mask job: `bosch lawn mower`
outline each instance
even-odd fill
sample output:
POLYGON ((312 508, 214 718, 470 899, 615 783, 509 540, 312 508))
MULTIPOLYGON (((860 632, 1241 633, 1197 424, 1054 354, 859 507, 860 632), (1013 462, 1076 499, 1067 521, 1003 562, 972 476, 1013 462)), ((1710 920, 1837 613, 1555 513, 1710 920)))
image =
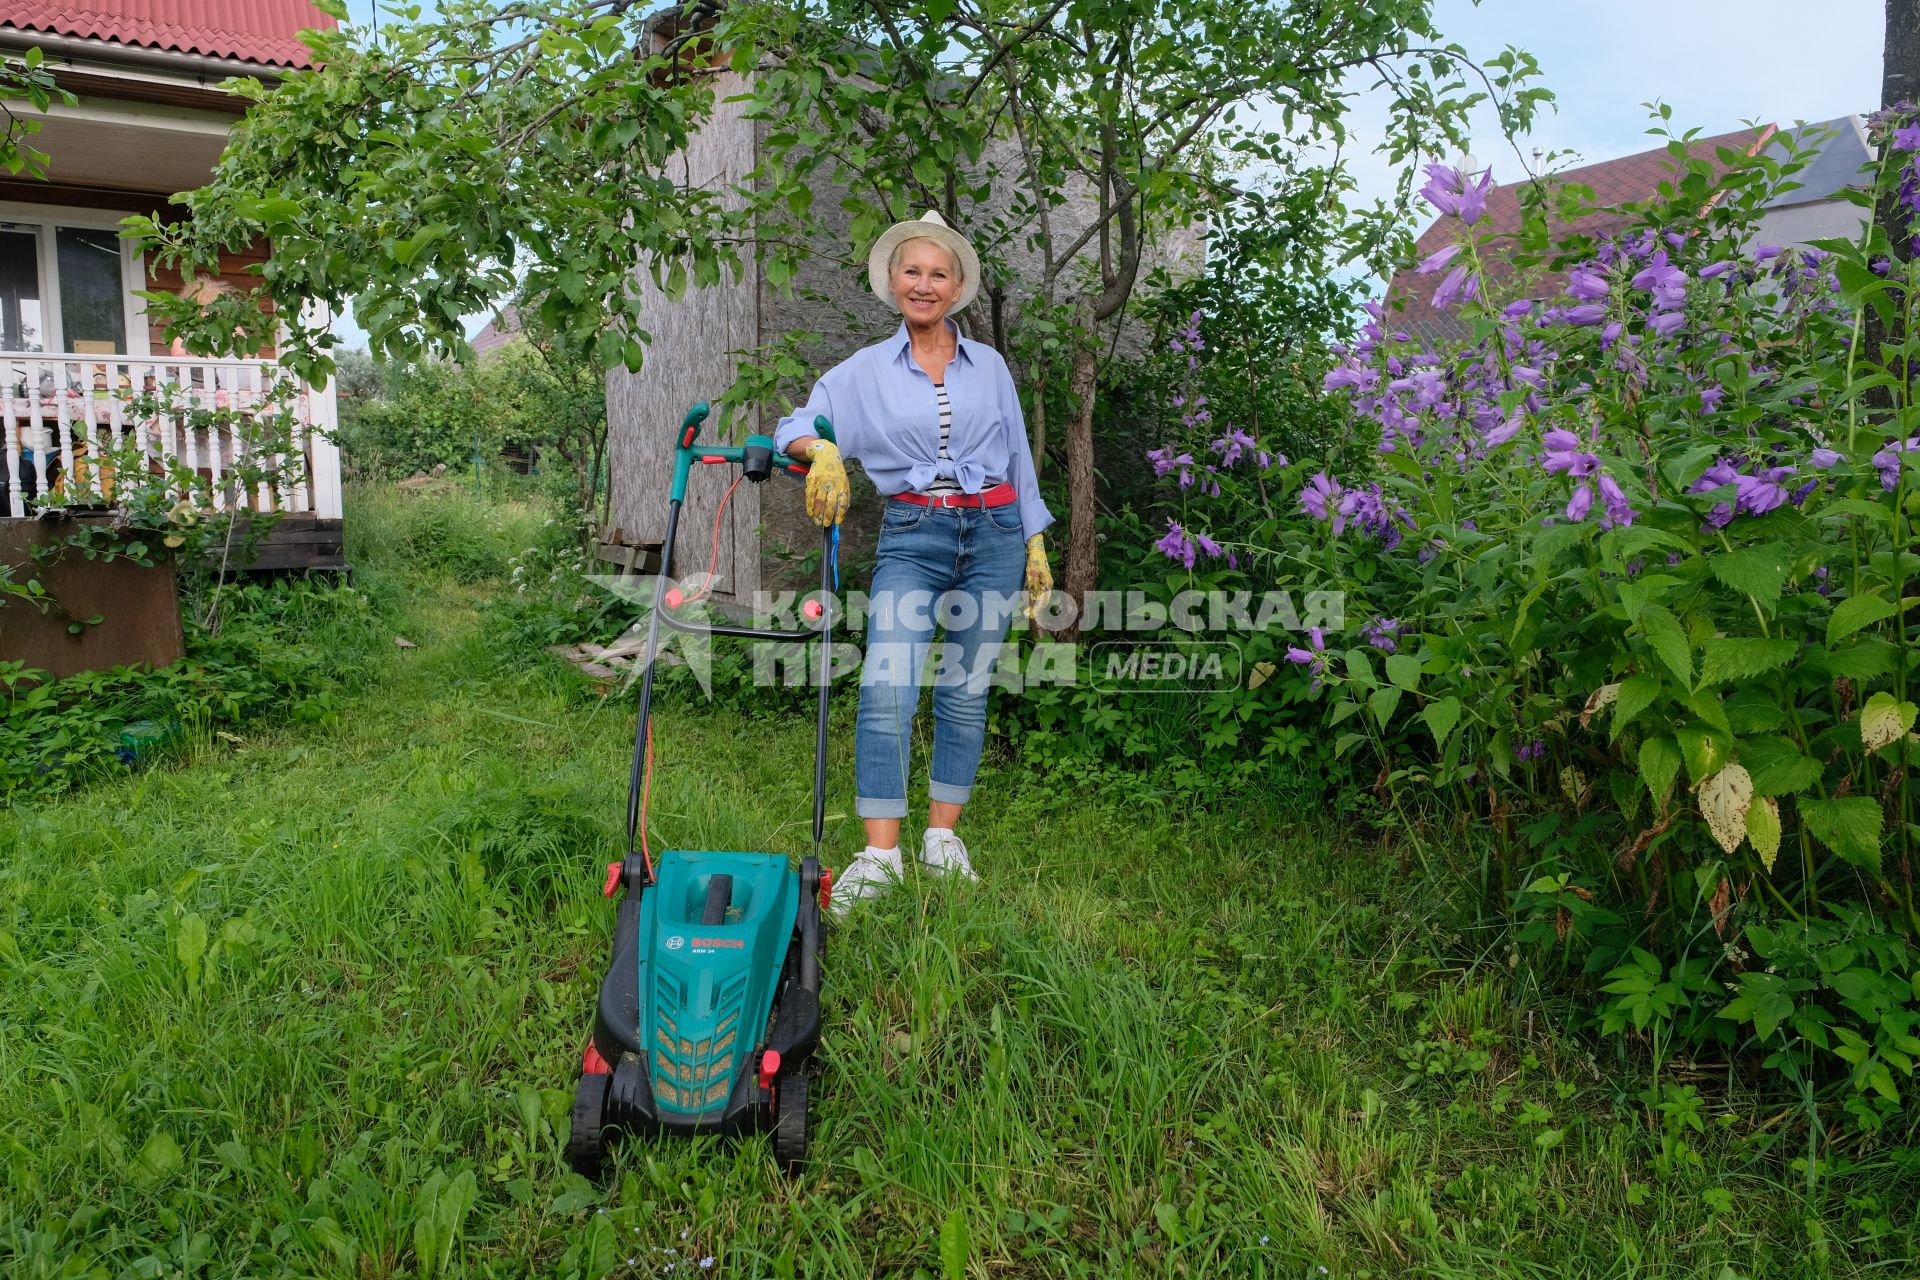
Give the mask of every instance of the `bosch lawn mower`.
MULTIPOLYGON (((776 451, 768 436, 749 436, 742 447, 695 447, 695 439, 709 409, 703 402, 689 412, 680 428, 667 522, 646 644, 627 809, 627 854, 607 867, 606 896, 619 896, 612 951, 573 1104, 567 1158, 573 1169, 595 1176, 612 1136, 772 1131, 776 1158, 789 1170, 803 1161, 809 1144, 809 1067, 819 1037, 822 915, 831 891, 831 872, 818 861, 823 829, 833 587, 837 573, 837 525, 824 533, 821 597, 802 610, 814 627, 788 631, 692 621, 678 613, 706 593, 669 587, 677 528, 692 465, 732 465, 741 470, 726 495, 743 479, 762 483, 777 471, 805 477, 807 466, 776 451), (645 818, 652 768, 650 709, 661 624, 689 634, 819 643, 818 703, 813 806, 814 853, 793 870, 784 854, 668 850, 655 861, 647 845, 645 818)), ((820 417, 815 432, 831 441, 831 425, 820 417)))

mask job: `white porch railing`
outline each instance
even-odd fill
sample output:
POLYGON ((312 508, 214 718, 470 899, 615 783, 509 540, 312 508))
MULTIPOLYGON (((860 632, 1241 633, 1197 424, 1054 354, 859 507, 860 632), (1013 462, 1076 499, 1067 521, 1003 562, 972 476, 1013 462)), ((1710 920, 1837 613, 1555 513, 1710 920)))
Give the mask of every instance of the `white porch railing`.
POLYGON ((89 460, 134 439, 153 464, 179 463, 208 481, 213 509, 297 512, 339 519, 341 504, 338 451, 330 436, 336 421, 333 391, 277 377, 270 363, 171 356, 142 357, 0 352, 0 495, 0 514, 29 515, 28 498, 45 495, 73 502, 111 500, 112 471, 89 460), (230 476, 250 447, 231 421, 194 415, 195 410, 231 410, 244 417, 284 410, 292 412, 297 458, 276 459, 285 480, 242 488, 230 476), (140 401, 160 404, 159 412, 141 412, 140 401))

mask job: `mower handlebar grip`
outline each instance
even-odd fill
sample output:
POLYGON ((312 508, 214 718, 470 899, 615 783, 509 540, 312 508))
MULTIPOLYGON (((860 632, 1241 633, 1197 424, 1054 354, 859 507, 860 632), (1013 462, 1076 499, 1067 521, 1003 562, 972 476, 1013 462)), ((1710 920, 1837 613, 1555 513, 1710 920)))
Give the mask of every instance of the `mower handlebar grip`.
POLYGON ((685 416, 681 425, 679 448, 690 448, 697 436, 699 428, 710 414, 709 402, 701 401, 692 406, 685 416))

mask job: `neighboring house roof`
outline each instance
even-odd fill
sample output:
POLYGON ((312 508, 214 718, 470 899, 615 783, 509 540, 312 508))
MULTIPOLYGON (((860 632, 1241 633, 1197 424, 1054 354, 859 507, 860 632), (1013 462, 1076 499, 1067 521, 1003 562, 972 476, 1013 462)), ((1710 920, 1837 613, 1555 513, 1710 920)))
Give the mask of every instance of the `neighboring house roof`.
POLYGON ((478 357, 505 346, 522 331, 516 309, 510 304, 501 309, 491 320, 469 339, 469 345, 478 357))
POLYGON ((1786 139, 1790 137, 1799 145, 1820 148, 1793 180, 1799 188, 1779 194, 1767 203, 1767 208, 1782 208, 1833 199, 1838 193, 1851 187, 1865 188, 1871 181, 1861 170, 1872 158, 1864 123, 1860 116, 1851 115, 1824 122, 1804 125, 1795 130, 1783 130, 1764 150, 1774 160, 1786 159, 1786 139))
MULTIPOLYGON (((1664 147, 1551 175, 1554 184, 1583 184, 1594 191, 1592 203, 1603 207, 1642 201, 1654 196, 1660 183, 1670 178, 1673 158, 1664 147)), ((1410 266, 1395 273, 1388 290, 1389 317, 1385 327, 1425 338, 1460 338, 1470 333, 1470 326, 1455 313, 1435 310, 1428 301, 1439 278, 1418 276, 1410 266)), ((1526 182, 1495 186, 1488 194, 1485 214, 1472 230, 1477 235, 1513 236, 1521 227, 1520 192, 1526 182)), ((1724 170, 1716 155, 1722 147, 1752 155, 1775 135, 1774 125, 1698 139, 1689 145, 1690 154, 1712 162, 1717 172, 1724 170)), ((1577 233, 1604 236, 1626 229, 1634 221, 1626 214, 1601 212, 1581 217, 1570 224, 1553 219, 1555 238, 1577 233)), ((1416 240, 1416 256, 1421 259, 1452 243, 1459 231, 1453 220, 1440 217, 1416 240)), ((1537 297, 1559 292, 1565 281, 1562 273, 1545 273, 1532 291, 1537 297)), ((1487 259, 1487 274, 1496 285, 1511 277, 1512 269, 1499 257, 1487 259)))
POLYGON ((280 67, 300 68, 310 65, 310 50, 296 38, 300 29, 336 27, 336 23, 307 0, 0 0, 0 27, 116 42, 124 45, 205 55, 280 67))

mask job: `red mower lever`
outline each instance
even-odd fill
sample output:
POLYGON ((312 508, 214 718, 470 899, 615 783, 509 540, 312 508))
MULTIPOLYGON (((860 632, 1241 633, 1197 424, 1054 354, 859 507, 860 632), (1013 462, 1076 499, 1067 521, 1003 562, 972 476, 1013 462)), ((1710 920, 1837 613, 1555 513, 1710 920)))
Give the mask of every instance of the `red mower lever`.
POLYGON ((778 1051, 769 1049, 764 1052, 762 1057, 759 1075, 759 1087, 767 1088, 778 1074, 781 1064, 781 1056, 778 1051))
POLYGON ((820 903, 822 911, 830 909, 831 894, 834 874, 832 867, 822 867, 820 881, 820 903))
POLYGON ((606 880, 603 889, 603 896, 610 897, 614 896, 619 886, 623 867, 623 862, 608 863, 606 880))
POLYGON ((811 621, 816 621, 824 614, 823 605, 819 600, 809 599, 803 603, 802 608, 803 617, 811 621))

